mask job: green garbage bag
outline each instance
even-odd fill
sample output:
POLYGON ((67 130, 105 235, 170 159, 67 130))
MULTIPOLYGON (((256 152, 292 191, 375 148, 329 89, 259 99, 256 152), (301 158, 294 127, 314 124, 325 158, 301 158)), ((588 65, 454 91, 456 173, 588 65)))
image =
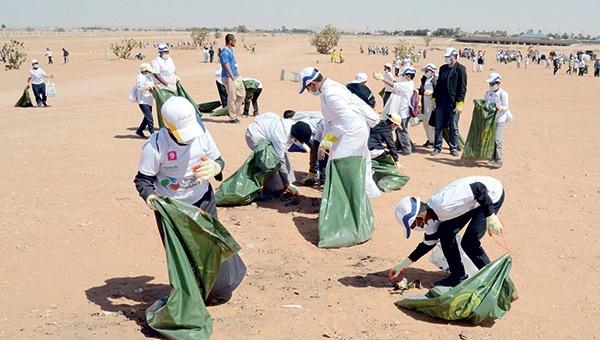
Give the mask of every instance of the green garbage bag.
POLYGON ((385 95, 386 90, 385 92, 385 87, 381 89, 378 93, 383 99, 385 95))
MULTIPOLYGON (((176 85, 177 90, 177 94, 174 93, 166 89, 162 89, 158 87, 154 87, 154 88, 150 90, 155 100, 157 109, 157 115, 159 127, 164 127, 164 123, 162 117, 161 109, 163 104, 171 97, 175 95, 186 98, 194 107, 199 118, 204 114, 198 109, 198 106, 187 92, 183 87, 179 81, 176 85)), ((202 122, 198 119, 199 124, 206 130, 202 122)))
POLYGON ((221 105, 221 102, 219 101, 212 101, 210 102, 202 103, 197 105, 198 110, 203 113, 210 113, 221 105))
POLYGON ((273 147, 270 142, 263 139, 252 152, 243 165, 233 174, 225 180, 222 183, 215 193, 215 199, 217 206, 228 206, 245 205, 251 203, 258 194, 264 183, 267 178, 280 169, 281 163, 273 147))
POLYGON ((245 102, 249 102, 252 98, 253 95, 257 88, 258 88, 259 84, 257 81, 253 80, 243 80, 243 83, 246 91, 245 102))
POLYGON ((427 293, 423 295, 404 297, 397 301, 396 306, 423 313, 433 317, 449 320, 465 319, 474 324, 478 324, 488 318, 500 318, 510 310, 512 302, 518 299, 518 294, 513 282, 508 275, 512 265, 512 260, 509 254, 506 254, 487 265, 472 276, 455 287, 445 287, 439 286, 432 289, 427 293))
POLYGON ((461 158, 467 160, 483 160, 494 158, 495 148, 496 118, 496 104, 492 103, 486 103, 484 99, 475 100, 474 110, 464 149, 461 158))
POLYGON ((372 238, 374 229, 374 217, 370 202, 367 196, 365 187, 366 161, 362 156, 350 156, 331 160, 327 167, 327 171, 321 203, 318 223, 319 239, 318 248, 336 248, 360 244, 372 238))
POLYGON ((14 106, 15 107, 33 107, 34 105, 32 104, 29 92, 29 88, 27 87, 26 87, 23 92, 22 96, 20 98, 16 103, 14 106))
POLYGON ((373 173, 373 178, 379 189, 387 193, 394 190, 398 190, 404 186, 408 181, 410 177, 399 172, 396 168, 393 158, 388 155, 382 155, 371 160, 373 173))
POLYGON ((211 113, 211 117, 225 116, 228 115, 228 106, 226 106, 222 108, 211 113))
MULTIPOLYGON (((462 151, 464 148, 465 142, 462 136, 459 131, 458 136, 458 142, 457 149, 458 151, 462 151)), ((442 130, 443 134, 443 138, 445 142, 449 145, 450 128, 446 128, 442 130)))

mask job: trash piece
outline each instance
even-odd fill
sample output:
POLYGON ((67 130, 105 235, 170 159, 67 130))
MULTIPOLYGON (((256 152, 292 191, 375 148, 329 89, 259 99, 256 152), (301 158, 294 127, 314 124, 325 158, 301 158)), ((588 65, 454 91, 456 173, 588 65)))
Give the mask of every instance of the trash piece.
POLYGON ((290 304, 286 305, 282 305, 282 308, 292 308, 301 309, 302 307, 301 305, 293 304, 290 304))

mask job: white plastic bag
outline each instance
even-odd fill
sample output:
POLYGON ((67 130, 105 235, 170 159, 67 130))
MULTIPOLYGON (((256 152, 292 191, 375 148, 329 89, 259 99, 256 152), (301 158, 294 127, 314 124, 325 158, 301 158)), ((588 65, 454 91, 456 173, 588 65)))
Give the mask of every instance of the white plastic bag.
MULTIPOLYGON (((443 254, 440 243, 438 243, 436 247, 429 257, 429 261, 434 264, 438 268, 444 271, 449 274, 450 273, 447 261, 443 254)), ((471 260, 466 254, 462 248, 460 244, 462 239, 458 233, 456 236, 457 242, 465 272, 471 278, 478 270, 471 260)))
POLYGON ((138 95, 137 86, 134 86, 129 92, 128 99, 129 97, 129 100, 135 103, 138 103, 138 95))
POLYGON ((55 86, 52 82, 48 81, 46 85, 46 96, 49 97, 56 97, 56 91, 55 86))

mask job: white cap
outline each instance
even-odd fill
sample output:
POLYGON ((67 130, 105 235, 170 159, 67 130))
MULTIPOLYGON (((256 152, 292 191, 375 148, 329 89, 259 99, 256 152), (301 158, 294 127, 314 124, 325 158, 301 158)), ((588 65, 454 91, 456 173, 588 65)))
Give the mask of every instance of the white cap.
POLYGON ((458 54, 456 49, 452 47, 448 47, 445 51, 444 56, 445 57, 447 58, 453 55, 458 54))
POLYGON ((489 77, 485 80, 485 81, 489 83, 500 82, 502 81, 502 79, 499 73, 490 73, 489 77))
POLYGON ((421 68, 421 71, 424 72, 427 70, 431 70, 431 71, 435 72, 437 68, 436 67, 434 64, 430 63, 428 64, 423 68, 421 68))
POLYGON ((299 79, 301 83, 301 88, 300 86, 299 94, 302 94, 306 88, 307 85, 311 82, 320 74, 318 70, 313 67, 305 67, 299 74, 299 79))
POLYGON ((416 70, 413 67, 407 66, 402 71, 400 75, 411 74, 416 74, 416 70))
POLYGON ((176 138, 178 142, 187 142, 203 134, 203 130, 197 120, 198 118, 194 107, 185 97, 173 96, 163 104, 161 109, 163 121, 165 125, 176 138))
POLYGON ((31 62, 32 64, 39 63, 37 59, 32 59, 31 62))
POLYGON ((414 222, 419 211, 421 202, 420 197, 416 197, 414 201, 412 197, 406 197, 398 202, 395 213, 396 220, 404 227, 404 234, 407 239, 410 237, 411 231, 411 226, 414 222))
POLYGON ((158 52, 170 51, 169 50, 169 49, 167 45, 165 44, 159 44, 158 47, 158 52))
POLYGON ((144 63, 140 64, 140 71, 147 71, 151 73, 154 73, 154 71, 149 63, 144 63))
POLYGON ((384 66, 390 69, 392 68, 392 67, 391 63, 387 63, 385 64, 384 65, 384 66))
POLYGON ((368 80, 368 76, 364 73, 357 73, 356 78, 351 82, 356 83, 362 83, 367 81, 368 80))

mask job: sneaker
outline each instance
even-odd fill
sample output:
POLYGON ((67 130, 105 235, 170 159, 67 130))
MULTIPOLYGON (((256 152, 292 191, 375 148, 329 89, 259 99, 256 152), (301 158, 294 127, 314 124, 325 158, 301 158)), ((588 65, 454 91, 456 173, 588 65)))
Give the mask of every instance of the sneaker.
POLYGON ((451 150, 450 153, 452 156, 458 157, 459 155, 458 151, 456 150, 451 150))
POLYGON ((233 119, 229 120, 229 123, 236 124, 242 123, 241 122, 240 120, 236 118, 237 119, 233 119))
POLYGON ((241 116, 244 118, 248 118, 250 116, 246 113, 245 113, 241 116))
POLYGON ((451 276, 447 277, 447 278, 435 281, 433 283, 434 286, 439 286, 454 287, 459 284, 463 281, 469 277, 465 275, 461 277, 451 276))
POLYGON ((501 168, 502 166, 502 162, 500 161, 489 161, 487 165, 493 168, 501 168))
POLYGON ((432 149, 433 148, 433 144, 428 141, 422 145, 424 147, 428 149, 432 149))
POLYGON ((440 152, 440 150, 438 149, 434 149, 430 154, 431 156, 435 156, 439 154, 440 152))
POLYGON ((141 138, 147 139, 145 138, 147 138, 143 132, 143 131, 136 130, 135 133, 135 134, 141 138))

